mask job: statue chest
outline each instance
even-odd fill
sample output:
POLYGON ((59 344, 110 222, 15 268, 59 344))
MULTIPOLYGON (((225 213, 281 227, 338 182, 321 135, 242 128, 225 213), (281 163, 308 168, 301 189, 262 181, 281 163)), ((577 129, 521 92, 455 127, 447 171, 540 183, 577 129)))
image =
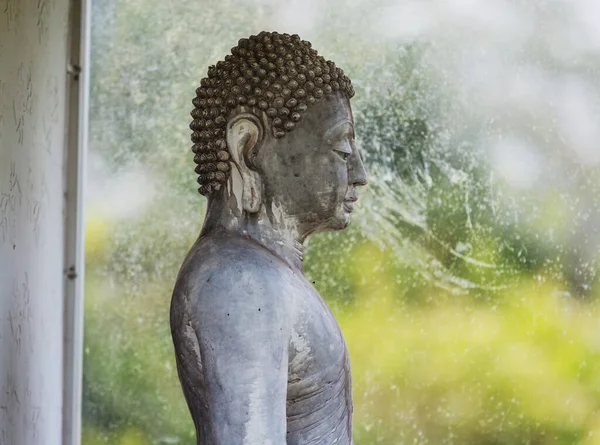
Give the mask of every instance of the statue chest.
POLYGON ((329 308, 313 287, 306 283, 299 289, 303 290, 295 297, 295 319, 289 343, 287 407, 287 426, 288 432, 287 443, 300 445, 306 443, 351 444, 351 415, 352 409, 350 368, 346 345, 338 324, 329 308))

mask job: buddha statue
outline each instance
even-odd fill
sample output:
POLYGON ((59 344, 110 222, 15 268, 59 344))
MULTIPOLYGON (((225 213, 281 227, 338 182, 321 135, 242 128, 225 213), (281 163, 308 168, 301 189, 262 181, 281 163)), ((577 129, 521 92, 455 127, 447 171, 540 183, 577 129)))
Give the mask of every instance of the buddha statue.
POLYGON ((317 232, 346 229, 357 198, 357 187, 367 184, 366 173, 356 147, 350 99, 354 93, 350 80, 333 62, 327 61, 296 35, 264 32, 241 41, 224 60, 211 67, 196 92, 191 129, 200 193, 208 198, 207 212, 201 233, 186 257, 176 280, 171 305, 171 326, 178 372, 186 400, 194 421, 198 445, 313 445, 352 444, 352 409, 350 364, 345 341, 330 309, 303 273, 303 244, 307 237, 317 232))

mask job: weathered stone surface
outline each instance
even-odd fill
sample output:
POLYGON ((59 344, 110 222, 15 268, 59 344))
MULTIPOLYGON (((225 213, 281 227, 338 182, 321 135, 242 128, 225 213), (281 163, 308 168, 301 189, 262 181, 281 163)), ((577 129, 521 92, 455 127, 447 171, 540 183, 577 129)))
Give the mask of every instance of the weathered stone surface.
MULTIPOLYGON (((239 101, 221 116, 225 121, 223 132, 195 144, 202 193, 209 199, 204 227, 182 265, 174 290, 171 309, 171 325, 180 380, 197 430, 198 444, 352 444, 351 421, 352 407, 350 368, 346 345, 334 315, 302 272, 302 244, 310 234, 328 230, 340 230, 348 226, 351 212, 358 197, 357 187, 366 184, 366 174, 354 142, 353 119, 349 100, 353 92, 348 78, 343 87, 323 89, 315 101, 303 102, 303 92, 286 104, 302 115, 286 119, 285 134, 279 133, 283 120, 276 120, 281 112, 272 109, 269 99, 287 118, 291 112, 279 98, 284 89, 276 86, 263 104, 248 105, 248 98, 239 101)), ((262 33, 249 40, 292 42, 310 49, 310 45, 295 36, 262 33)), ((251 71, 256 54, 248 52, 250 45, 244 38, 233 51, 251 71)), ((334 72, 339 80, 341 70, 323 60, 330 73, 320 72, 318 84, 331 83, 334 72)), ((266 70, 257 76, 271 79, 270 86, 282 84, 280 78, 266 70)), ((209 68, 209 78, 220 82, 217 72, 223 64, 209 68)), ((220 84, 203 81, 213 96, 220 84)), ((287 76, 288 85, 297 91, 300 85, 287 76)), ((275 45, 272 49, 285 60, 285 53, 275 45)), ((203 112, 197 107, 192 113, 195 120, 203 112)), ((201 140, 198 130, 193 122, 194 138, 201 140)), ((310 65, 303 72, 315 74, 310 65)), ((308 82, 306 75, 299 81, 308 82)))

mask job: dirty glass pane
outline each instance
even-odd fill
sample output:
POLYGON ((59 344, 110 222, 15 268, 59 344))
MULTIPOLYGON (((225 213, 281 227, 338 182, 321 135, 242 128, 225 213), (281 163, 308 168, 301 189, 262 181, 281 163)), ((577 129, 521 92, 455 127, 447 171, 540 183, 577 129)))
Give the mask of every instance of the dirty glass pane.
POLYGON ((223 57, 239 38, 267 29, 299 34, 346 71, 355 85, 354 109, 358 141, 370 175, 349 230, 315 236, 308 245, 304 270, 336 313, 349 347, 353 371, 355 444, 600 444, 600 320, 598 270, 600 225, 600 4, 595 0, 518 1, 421 0, 240 1, 93 0, 91 133, 86 225, 87 280, 86 285, 83 444, 194 444, 193 426, 177 380, 168 322, 170 295, 178 268, 201 226, 206 201, 197 192, 188 127, 194 92, 207 67, 223 57))

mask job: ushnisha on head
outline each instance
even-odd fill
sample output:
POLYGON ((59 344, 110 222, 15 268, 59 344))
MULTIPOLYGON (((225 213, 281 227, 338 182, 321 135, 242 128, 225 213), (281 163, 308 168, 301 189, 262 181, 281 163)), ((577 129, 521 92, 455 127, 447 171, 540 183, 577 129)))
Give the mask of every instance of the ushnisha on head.
POLYGON ((230 176, 230 152, 227 141, 227 125, 234 111, 242 107, 265 120, 265 131, 270 131, 274 139, 281 139, 294 130, 309 108, 329 95, 344 96, 349 99, 355 94, 350 79, 332 62, 326 60, 314 50, 309 42, 300 39, 299 35, 280 34, 276 32, 262 32, 247 39, 241 39, 226 58, 208 69, 208 76, 202 79, 193 102, 195 107, 191 114, 193 120, 191 124, 194 158, 200 193, 207 196, 221 189, 230 176))

